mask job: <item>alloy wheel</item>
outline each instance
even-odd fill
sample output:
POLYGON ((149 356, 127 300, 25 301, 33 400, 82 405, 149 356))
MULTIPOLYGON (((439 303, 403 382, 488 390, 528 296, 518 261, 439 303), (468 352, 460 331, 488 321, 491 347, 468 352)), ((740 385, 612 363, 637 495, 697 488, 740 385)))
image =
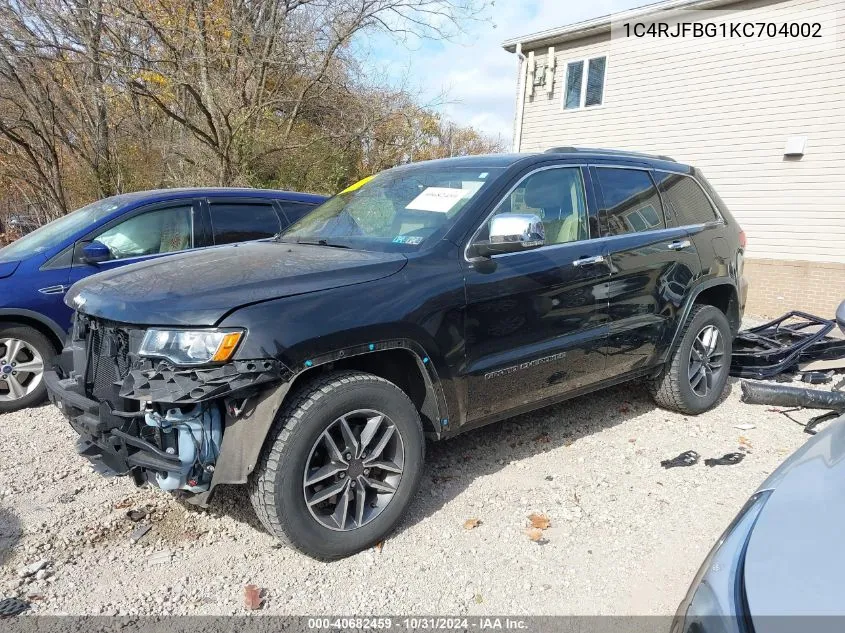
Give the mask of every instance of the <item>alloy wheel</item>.
POLYGON ((688 371, 689 382, 693 391, 697 396, 704 397, 708 395, 718 381, 724 368, 725 344, 719 329, 712 325, 706 325, 698 334, 694 340, 690 352, 688 371))
POLYGON ((42 356, 34 346, 20 339, 10 338, 0 339, 0 401, 6 402, 18 400, 27 396, 38 388, 43 378, 44 364, 42 356))
POLYGON ((400 431, 388 416, 378 411, 368 409, 352 411, 334 420, 314 443, 307 460, 303 480, 303 493, 309 512, 322 525, 335 531, 349 531, 362 527, 376 518, 393 499, 402 477, 404 465, 404 446, 400 431))

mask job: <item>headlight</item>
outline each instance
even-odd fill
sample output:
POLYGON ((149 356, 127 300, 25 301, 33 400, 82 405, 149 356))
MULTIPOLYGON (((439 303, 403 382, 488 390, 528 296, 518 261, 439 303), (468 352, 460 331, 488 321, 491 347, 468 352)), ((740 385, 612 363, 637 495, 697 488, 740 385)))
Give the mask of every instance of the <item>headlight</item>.
POLYGON ((223 362, 229 360, 232 356, 243 335, 243 331, 193 330, 169 330, 151 329, 146 332, 138 354, 145 357, 154 357, 166 359, 177 365, 195 365, 213 362, 223 362))
POLYGON ((710 552, 696 576, 672 623, 671 633, 742 633, 748 630, 746 619, 750 614, 746 613, 743 577, 745 554, 753 527, 771 491, 765 491, 752 496, 710 552))

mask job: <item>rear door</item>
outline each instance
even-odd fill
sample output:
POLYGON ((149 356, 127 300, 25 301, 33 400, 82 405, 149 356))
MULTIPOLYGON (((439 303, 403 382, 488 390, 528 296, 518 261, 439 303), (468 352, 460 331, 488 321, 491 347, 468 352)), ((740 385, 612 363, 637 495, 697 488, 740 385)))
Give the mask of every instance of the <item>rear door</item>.
POLYGON ((609 332, 605 351, 607 358, 605 369, 608 378, 651 367, 660 359, 669 340, 688 290, 700 276, 701 268, 695 244, 685 227, 667 226, 663 205, 651 171, 646 168, 607 166, 592 166, 591 171, 600 201, 600 230, 608 249, 611 271, 606 290, 609 318, 609 332))
POLYGON ((597 239, 597 221, 595 201, 591 194, 587 169, 579 165, 562 164, 536 169, 522 177, 490 213, 472 239, 485 240, 492 216, 501 213, 530 213, 542 217, 546 235, 546 245, 537 249, 464 261, 467 307, 465 325, 468 422, 491 417, 576 391, 600 380, 604 369, 603 348, 607 318, 605 301, 599 299, 610 273, 601 241, 597 239))
POLYGON ((706 193, 696 179, 689 175, 655 170, 654 177, 657 182, 666 211, 667 225, 675 227, 683 227, 693 240, 701 262, 703 279, 731 276, 730 271, 735 250, 730 237, 726 235, 727 225, 706 193))

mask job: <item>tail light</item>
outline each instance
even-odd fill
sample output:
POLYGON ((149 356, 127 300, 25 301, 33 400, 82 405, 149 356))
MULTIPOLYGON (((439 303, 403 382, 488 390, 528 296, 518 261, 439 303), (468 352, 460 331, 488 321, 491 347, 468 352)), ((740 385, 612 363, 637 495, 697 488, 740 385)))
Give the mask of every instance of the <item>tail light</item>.
POLYGON ((739 237, 739 242, 740 246, 743 250, 746 248, 747 242, 747 238, 745 232, 742 230, 740 230, 739 237))

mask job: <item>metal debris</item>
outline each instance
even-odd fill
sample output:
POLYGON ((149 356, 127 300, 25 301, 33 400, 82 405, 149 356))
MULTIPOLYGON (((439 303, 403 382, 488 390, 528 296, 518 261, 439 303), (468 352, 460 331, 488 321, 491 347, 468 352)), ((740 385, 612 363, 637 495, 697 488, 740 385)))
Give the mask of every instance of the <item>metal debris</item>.
POLYGON ((16 616, 26 611, 30 608, 30 604, 15 597, 11 597, 0 600, 0 618, 3 618, 16 616))
POLYGON ((744 458, 746 454, 738 452, 734 452, 732 453, 728 453, 719 458, 709 458, 704 461, 705 465, 710 467, 722 465, 734 465, 740 463, 744 458))
POLYGON ((130 535, 130 541, 132 544, 136 543, 151 529, 151 525, 147 524, 142 524, 135 528, 130 535))
POLYGON ((839 359, 845 357, 845 340, 838 335, 829 336, 836 325, 834 321, 798 311, 793 311, 765 324, 739 332, 733 344, 730 374, 737 377, 761 379, 771 378, 783 373, 796 370, 800 363, 808 363, 812 361, 839 359))
POLYGON ((801 381, 806 383, 815 385, 820 384, 825 384, 831 382, 833 378, 833 372, 811 371, 805 371, 801 377, 801 381))
POLYGON ((674 458, 660 461, 660 465, 665 469, 668 469, 676 467, 685 467, 695 465, 700 460, 700 456, 696 451, 690 450, 680 454, 674 458))

